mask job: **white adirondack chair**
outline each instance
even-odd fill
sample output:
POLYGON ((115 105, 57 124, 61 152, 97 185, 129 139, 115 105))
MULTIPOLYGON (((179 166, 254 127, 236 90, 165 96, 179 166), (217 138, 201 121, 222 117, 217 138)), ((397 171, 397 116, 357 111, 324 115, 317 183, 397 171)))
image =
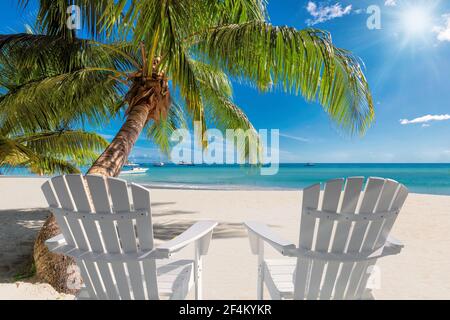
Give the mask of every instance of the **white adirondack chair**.
POLYGON ((399 242, 388 236, 408 194, 407 188, 393 180, 378 178, 369 178, 363 191, 364 177, 353 177, 346 180, 342 179, 326 181, 323 192, 319 183, 303 190, 302 216, 300 225, 299 246, 281 238, 264 225, 256 222, 246 222, 252 253, 258 255, 258 270, 257 299, 263 299, 263 286, 265 282, 272 299, 372 299, 371 290, 367 286, 370 275, 380 276, 375 265, 378 258, 399 253, 403 245, 399 242), (288 259, 264 259, 264 246, 265 242, 272 247, 288 259))
POLYGON ((52 252, 65 254, 74 258, 79 268, 84 284, 77 298, 82 299, 157 299, 161 298, 184 299, 195 283, 195 299, 201 299, 202 295, 201 273, 202 269, 202 256, 207 254, 213 230, 217 223, 212 221, 199 221, 179 236, 157 247, 154 244, 150 197, 150 191, 134 183, 129 189, 125 180, 93 175, 66 175, 55 177, 43 184, 42 189, 52 212, 55 216, 62 233, 46 242, 52 252), (195 242, 195 260, 162 260, 190 244, 195 242))

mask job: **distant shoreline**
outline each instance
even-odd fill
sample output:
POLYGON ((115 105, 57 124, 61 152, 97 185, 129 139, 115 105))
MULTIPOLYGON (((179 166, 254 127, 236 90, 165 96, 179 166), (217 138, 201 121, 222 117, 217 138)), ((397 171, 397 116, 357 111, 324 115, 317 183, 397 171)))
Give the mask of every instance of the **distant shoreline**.
MULTIPOLYGON (((128 181, 129 184, 134 183, 140 184, 146 188, 160 190, 189 190, 196 191, 194 190, 203 191, 292 191, 302 191, 303 187, 287 187, 267 186, 245 185, 227 185, 213 184, 203 185, 199 184, 177 183, 141 183, 133 181, 128 181)), ((2 178, 19 179, 48 179, 48 176, 22 175, 0 175, 0 182, 2 178)), ((443 196, 450 196, 450 194, 435 193, 431 193, 412 191, 413 194, 443 196)), ((126 180, 125 177, 119 177, 118 178, 126 180)), ((326 182, 324 181, 316 181, 319 182, 326 182)))
MULTIPOLYGON (((210 190, 281 190, 291 191, 300 190, 311 185, 337 178, 360 177, 379 177, 393 179, 407 186, 411 192, 419 194, 442 195, 450 195, 450 164, 437 163, 433 164, 317 164, 308 166, 304 164, 281 164, 275 175, 262 175, 260 170, 254 167, 234 165, 212 165, 180 166, 168 164, 162 167, 155 167, 145 164, 138 164, 144 168, 148 168, 146 172, 135 174, 121 174, 119 178, 155 189, 210 190)), ((7 172, 9 177, 34 177, 21 168, 7 172)), ((86 172, 88 168, 82 168, 82 172, 86 172)))
POLYGON ((303 189, 301 188, 288 188, 268 186, 267 187, 261 186, 232 185, 209 185, 183 184, 184 185, 176 184, 140 184, 143 186, 150 189, 173 190, 187 190, 220 191, 294 191, 303 189))

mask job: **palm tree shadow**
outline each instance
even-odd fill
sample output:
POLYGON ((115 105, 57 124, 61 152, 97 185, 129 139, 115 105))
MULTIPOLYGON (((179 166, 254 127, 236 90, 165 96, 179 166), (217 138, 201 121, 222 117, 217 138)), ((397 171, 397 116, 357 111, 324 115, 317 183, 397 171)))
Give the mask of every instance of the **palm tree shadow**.
POLYGON ((8 281, 18 274, 28 270, 31 267, 34 242, 40 229, 50 214, 49 210, 41 209, 15 209, 11 210, 0 210, 0 281, 8 281))
MULTIPOLYGON (((156 239, 165 241, 170 240, 179 235, 185 231, 197 221, 184 221, 182 222, 174 222, 156 223, 153 225, 154 231, 154 236, 156 239)), ((247 237, 247 233, 242 223, 233 223, 221 222, 214 230, 213 239, 240 238, 247 237)))
POLYGON ((151 206, 153 210, 152 211, 152 216, 156 217, 160 217, 176 215, 194 214, 198 212, 195 211, 181 210, 176 209, 168 210, 165 206, 177 205, 177 202, 171 202, 152 202, 151 206), (157 208, 159 207, 163 206, 162 207, 164 208, 157 208))
POLYGON ((196 211, 178 210, 163 210, 165 211, 157 212, 152 211, 152 216, 157 217, 169 216, 174 215, 189 214, 193 214, 197 213, 196 211))
POLYGON ((243 223, 233 223, 221 222, 215 229, 213 235, 213 239, 239 238, 243 238, 247 237, 247 232, 245 228, 243 223))
POLYGON ((175 202, 171 201, 173 202, 153 202, 151 203, 151 207, 154 207, 168 205, 173 205, 177 203, 175 202))

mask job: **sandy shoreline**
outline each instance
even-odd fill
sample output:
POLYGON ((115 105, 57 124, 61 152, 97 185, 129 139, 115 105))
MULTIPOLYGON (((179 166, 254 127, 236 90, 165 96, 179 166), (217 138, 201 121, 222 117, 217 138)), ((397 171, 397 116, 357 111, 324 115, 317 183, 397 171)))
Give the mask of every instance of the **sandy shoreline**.
MULTIPOLYGON (((238 191, 152 189, 152 208, 155 221, 155 234, 161 241, 169 239, 184 230, 197 220, 213 219, 220 222, 204 264, 204 299, 256 299, 256 257, 251 255, 246 233, 241 224, 246 220, 258 220, 273 226, 275 231, 287 239, 297 242, 301 200, 301 191, 242 190, 238 191)), ((450 299, 450 200, 450 196, 442 196, 410 194, 392 233, 407 246, 400 255, 384 258, 377 263, 381 270, 381 288, 373 293, 377 299, 450 299)), ((12 196, 15 192, 0 179, 0 210, 11 209, 7 211, 0 211, 0 225, 4 231, 12 229, 9 224, 20 223, 12 218, 12 196)), ((24 288, 22 294, 10 284, 0 284, 0 298, 27 298, 24 288)), ((32 290, 34 297, 56 299, 55 293, 50 294, 48 288, 39 290, 35 284, 32 290)), ((30 205, 32 197, 36 208, 45 206, 40 204, 39 194, 35 194, 25 199, 25 205, 30 205)), ((21 194, 38 193, 38 183, 34 181, 32 186, 27 189, 21 188, 21 194)), ((190 257, 193 250, 189 248, 185 251, 174 258, 190 257)), ((268 256, 277 257, 274 252, 268 249, 268 256)))

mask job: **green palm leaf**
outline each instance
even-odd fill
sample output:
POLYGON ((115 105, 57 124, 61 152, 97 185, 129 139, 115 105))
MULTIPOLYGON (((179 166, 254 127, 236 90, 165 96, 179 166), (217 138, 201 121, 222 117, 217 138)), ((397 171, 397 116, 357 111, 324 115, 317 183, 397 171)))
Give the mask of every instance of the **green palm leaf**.
POLYGON ((182 107, 174 102, 173 102, 169 110, 167 118, 160 117, 162 118, 158 123, 154 122, 147 126, 146 134, 148 138, 152 140, 160 149, 164 154, 169 155, 170 151, 170 148, 172 144, 170 139, 172 135, 176 130, 181 129, 187 128, 186 117, 185 113, 182 107))
POLYGON ((85 132, 81 130, 63 130, 61 131, 43 131, 35 133, 26 133, 19 135, 9 135, 6 137, 0 137, 0 167, 12 167, 23 166, 29 168, 31 172, 42 174, 65 173, 70 173, 79 172, 78 166, 88 165, 95 160, 99 152, 107 146, 108 142, 100 136, 94 133, 85 132))
POLYGON ((206 32, 199 38, 196 48, 198 52, 204 54, 209 61, 218 67, 223 68, 232 76, 255 83, 262 92, 279 88, 292 93, 301 94, 309 101, 318 101, 333 120, 351 132, 364 132, 374 117, 373 104, 369 88, 358 59, 349 52, 335 47, 332 42, 329 34, 322 31, 310 29, 298 31, 292 28, 282 27, 275 27, 263 21, 254 21, 246 23, 221 26, 206 32))

